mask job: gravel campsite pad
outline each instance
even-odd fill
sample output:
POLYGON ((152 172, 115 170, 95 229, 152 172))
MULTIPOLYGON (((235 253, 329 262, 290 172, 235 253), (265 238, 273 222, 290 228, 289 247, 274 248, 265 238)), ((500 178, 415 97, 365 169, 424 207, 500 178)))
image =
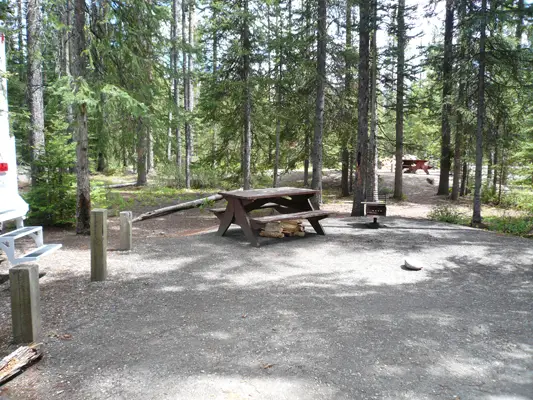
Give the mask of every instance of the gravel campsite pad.
MULTIPOLYGON (((39 265, 48 274, 40 280, 45 354, 42 360, 0 389, 0 396, 10 399, 306 399, 452 399, 521 400, 533 398, 533 247, 530 240, 422 220, 388 217, 381 220, 387 227, 379 230, 363 229, 365 219, 339 217, 323 220, 327 236, 308 235, 304 238, 264 239, 262 248, 252 248, 238 229, 231 229, 228 237, 217 237, 214 232, 184 236, 171 232, 136 237, 133 252, 109 251, 109 279, 102 283, 89 283, 88 238, 83 238, 48 257, 39 265), (401 266, 411 256, 424 266, 420 271, 409 271, 401 266)), ((0 356, 17 348, 9 343, 11 332, 8 283, 0 284, 0 356)), ((111 235, 109 249, 116 247, 116 236, 111 235)))

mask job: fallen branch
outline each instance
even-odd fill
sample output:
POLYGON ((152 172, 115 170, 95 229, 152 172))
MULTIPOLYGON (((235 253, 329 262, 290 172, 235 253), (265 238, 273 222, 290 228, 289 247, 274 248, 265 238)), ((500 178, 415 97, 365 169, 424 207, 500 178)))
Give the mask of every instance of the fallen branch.
POLYGON ((137 182, 131 182, 129 183, 124 183, 109 185, 106 186, 106 188, 111 189, 120 188, 137 186, 137 182))
POLYGON ((216 194, 211 196, 203 198, 188 202, 166 207, 148 212, 140 215, 133 219, 132 222, 136 222, 141 221, 152 218, 167 215, 176 212, 193 208, 198 207, 204 204, 209 201, 217 201, 223 198, 220 194, 216 194))
POLYGON ((22 346, 9 355, 4 358, 0 361, 0 385, 18 373, 24 368, 28 366, 42 356, 42 344, 31 344, 28 346, 22 346))

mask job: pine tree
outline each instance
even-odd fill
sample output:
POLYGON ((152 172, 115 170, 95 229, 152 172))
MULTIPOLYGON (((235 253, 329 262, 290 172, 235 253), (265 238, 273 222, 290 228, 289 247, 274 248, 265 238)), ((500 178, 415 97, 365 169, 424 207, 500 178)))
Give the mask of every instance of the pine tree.
POLYGON ((31 132, 30 136, 31 156, 31 171, 32 185, 36 186, 39 173, 37 166, 39 159, 43 154, 45 146, 44 125, 44 106, 43 93, 42 68, 41 39, 42 35, 41 4, 40 0, 27 0, 27 13, 26 17, 27 31, 27 85, 30 114, 30 124, 31 132))
MULTIPOLYGON (((89 150, 87 120, 87 104, 82 100, 75 106, 76 140, 76 145, 77 160, 76 164, 77 180, 76 232, 79 234, 88 234, 90 226, 90 213, 91 205, 89 171, 89 158, 88 154, 89 150)), ((85 52, 86 48, 85 35, 85 0, 74 0, 74 13, 73 34, 72 57, 72 74, 75 80, 75 91, 80 95, 81 87, 86 75, 86 57, 85 52)))
POLYGON ((322 200, 322 186, 323 148, 324 112, 326 73, 326 61, 327 55, 326 51, 327 33, 327 4, 326 0, 318 0, 317 34, 317 82, 316 97, 315 120, 312 154, 313 171, 312 176, 311 188, 321 191, 314 197, 315 205, 320 204, 322 200))
POLYGON ((354 195, 354 199, 351 216, 364 216, 364 206, 363 202, 366 194, 365 188, 367 175, 367 169, 368 157, 367 153, 369 100, 370 78, 370 70, 369 66, 370 58, 370 31, 371 9, 371 0, 361 0, 360 5, 359 40, 358 97, 358 129, 356 159, 356 174, 354 195))
POLYGON ((452 92, 452 76, 453 50, 452 46, 454 22, 454 0, 446 0, 445 34, 444 41, 443 74, 442 79, 443 83, 442 102, 442 126, 441 130, 442 134, 441 149, 440 178, 437 195, 448 195, 449 189, 449 181, 451 154, 450 142, 451 140, 451 132, 450 119, 452 112, 452 102, 451 98, 452 92))

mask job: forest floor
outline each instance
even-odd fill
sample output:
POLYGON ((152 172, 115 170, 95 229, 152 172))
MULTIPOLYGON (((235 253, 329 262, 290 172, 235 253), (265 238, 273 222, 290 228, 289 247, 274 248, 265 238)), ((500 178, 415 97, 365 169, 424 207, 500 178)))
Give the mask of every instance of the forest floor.
MULTIPOLYGON (((404 174, 406 201, 389 203, 385 229, 369 230, 362 227, 368 218, 350 218, 351 199, 337 198, 339 173, 326 171, 324 208, 339 212, 336 217, 323 220, 327 236, 308 235, 304 238, 267 239, 260 249, 251 248, 238 228, 222 239, 213 234, 218 222, 207 210, 194 209, 134 224, 134 249, 130 252, 118 251, 118 218, 109 218, 109 279, 101 284, 89 282, 89 239, 68 230, 46 229, 46 241, 63 243, 63 249, 43 259, 39 267, 48 274, 40 280, 45 354, 42 360, 0 389, 0 398, 12 400, 77 399, 307 399, 530 399, 533 382, 533 344, 530 333, 533 248, 530 240, 464 227, 437 223, 423 219, 433 206, 448 201, 435 195, 439 175, 432 174, 433 186, 424 174, 404 174), (405 257, 415 257, 425 269, 415 272, 401 269, 405 257)), ((9 282, 0 285, 0 357, 12 352, 9 282)), ((283 185, 301 185, 302 177, 298 172, 283 178, 283 185)), ((391 187, 394 174, 382 172, 383 185, 391 187)), ((133 210, 137 214, 157 207, 144 206, 133 210)), ((187 198, 202 197, 203 193, 187 194, 187 198)))

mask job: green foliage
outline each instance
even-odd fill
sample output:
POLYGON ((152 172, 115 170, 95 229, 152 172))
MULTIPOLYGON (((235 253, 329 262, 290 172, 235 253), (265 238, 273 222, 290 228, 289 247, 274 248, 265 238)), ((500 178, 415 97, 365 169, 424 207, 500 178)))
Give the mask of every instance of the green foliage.
POLYGON ((505 216, 501 217, 493 216, 489 216, 484 218, 484 223, 488 225, 488 230, 520 236, 530 235, 533 231, 533 214, 530 214, 526 216, 505 216))
MULTIPOLYGON (((213 168, 204 167, 200 165, 193 165, 191 169, 191 188, 196 189, 203 189, 222 188, 227 185, 227 180, 220 176, 220 172, 213 168)), ((185 188, 185 175, 183 170, 173 163, 166 163, 158 166, 157 171, 156 181, 159 186, 174 188, 185 188)))
POLYGON ((432 209, 428 214, 428 218, 435 221, 442 222, 457 224, 467 224, 468 220, 466 216, 457 210, 454 206, 446 205, 439 205, 432 208, 432 209))
POLYGON ((47 131, 45 153, 35 164, 39 171, 37 184, 31 188, 25 197, 31 207, 28 217, 30 224, 50 226, 67 225, 72 225, 75 220, 76 194, 75 181, 75 175, 69 172, 74 164, 75 143, 70 143, 69 137, 62 133, 62 128, 66 128, 59 117, 52 127, 52 131, 47 131))

